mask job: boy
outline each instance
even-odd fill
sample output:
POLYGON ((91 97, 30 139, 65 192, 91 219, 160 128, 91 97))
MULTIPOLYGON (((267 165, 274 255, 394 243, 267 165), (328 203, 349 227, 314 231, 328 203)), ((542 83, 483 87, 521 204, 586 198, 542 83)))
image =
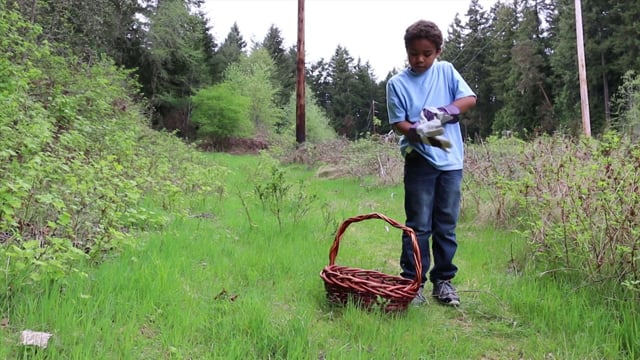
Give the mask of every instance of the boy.
MULTIPOLYGON (((400 150, 405 159, 404 178, 406 225, 414 230, 418 239, 422 263, 422 285, 413 303, 419 305, 426 301, 423 291, 430 265, 429 237, 432 241, 433 263, 428 279, 433 285, 432 296, 443 304, 455 306, 460 305, 460 299, 455 288, 451 283, 458 269, 452 262, 457 249, 456 228, 460 208, 463 159, 463 142, 458 116, 476 105, 476 96, 451 63, 436 60, 442 50, 443 36, 437 25, 430 21, 420 20, 407 27, 404 38, 409 67, 392 77, 387 84, 387 102, 389 121, 396 130, 404 135, 400 141, 400 150), (420 132, 427 120, 431 120, 430 133, 420 132)), ((413 252, 410 238, 403 233, 400 263, 402 271, 401 276, 410 279, 415 279, 415 265, 412 260, 413 252)))

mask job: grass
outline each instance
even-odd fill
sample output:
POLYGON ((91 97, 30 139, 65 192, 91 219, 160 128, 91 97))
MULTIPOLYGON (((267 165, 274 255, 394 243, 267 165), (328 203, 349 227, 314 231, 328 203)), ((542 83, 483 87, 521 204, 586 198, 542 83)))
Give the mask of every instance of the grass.
MULTIPOLYGON (((169 214, 173 219, 163 230, 139 235, 140 244, 96 268, 86 268, 88 276, 75 275, 65 283, 46 284, 32 294, 20 294, 2 315, 9 323, 0 328, 0 358, 13 359, 620 359, 640 357, 638 305, 615 301, 615 293, 597 292, 552 274, 543 276, 514 266, 514 253, 521 259, 523 239, 515 233, 486 228, 466 215, 458 231, 460 246, 456 261, 460 271, 455 281, 463 301, 459 308, 447 308, 432 302, 397 316, 365 311, 349 306, 342 308, 327 304, 319 271, 328 264, 328 251, 338 224, 352 216, 375 211, 403 221, 401 186, 375 187, 370 182, 351 179, 317 180, 312 171, 299 166, 287 168, 287 182, 300 185, 301 192, 317 195, 307 214, 295 222, 289 202, 281 203, 286 215, 280 228, 271 212, 264 210, 252 192, 264 164, 256 157, 212 154, 211 163, 229 167, 226 195, 190 199, 185 214, 169 214), (19 332, 25 329, 54 333, 47 350, 18 346, 19 332)), ((343 236, 337 263, 398 274, 400 232, 378 219, 350 225, 343 236)))

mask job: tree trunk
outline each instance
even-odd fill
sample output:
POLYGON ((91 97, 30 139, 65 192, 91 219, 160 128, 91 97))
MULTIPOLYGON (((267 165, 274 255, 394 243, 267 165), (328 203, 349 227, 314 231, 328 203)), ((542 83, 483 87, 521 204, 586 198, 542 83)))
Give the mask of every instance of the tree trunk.
POLYGON ((37 0, 33 0, 32 4, 31 13, 31 23, 34 24, 35 24, 36 18, 37 0))
MULTIPOLYGON (((610 100, 609 87, 607 78, 607 74, 606 70, 602 72, 603 84, 603 90, 604 102, 605 116, 606 124, 610 124, 611 119, 610 108, 610 100)), ((606 66, 605 56, 603 52, 601 52, 601 64, 603 69, 606 69, 605 64, 606 66)))

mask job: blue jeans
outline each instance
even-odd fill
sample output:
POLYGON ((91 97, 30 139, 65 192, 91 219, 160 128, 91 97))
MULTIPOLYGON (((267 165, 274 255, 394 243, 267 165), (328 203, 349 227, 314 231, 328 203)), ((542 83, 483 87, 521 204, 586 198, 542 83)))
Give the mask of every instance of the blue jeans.
MULTIPOLYGON (((415 231, 418 241, 421 254, 422 270, 421 279, 422 285, 426 282, 430 264, 430 249, 433 253, 433 267, 429 274, 429 281, 444 280, 454 278, 458 268, 452 263, 458 246, 455 232, 460 209, 461 196, 462 170, 442 171, 434 168, 425 158, 414 151, 407 156, 404 168, 405 209, 406 219, 406 225, 415 231), (432 241, 431 250, 429 244, 430 237, 432 241)), ((415 279, 416 273, 413 258, 413 249, 411 238, 403 232, 402 239, 402 251, 400 261, 402 271, 400 276, 410 279, 415 279)))

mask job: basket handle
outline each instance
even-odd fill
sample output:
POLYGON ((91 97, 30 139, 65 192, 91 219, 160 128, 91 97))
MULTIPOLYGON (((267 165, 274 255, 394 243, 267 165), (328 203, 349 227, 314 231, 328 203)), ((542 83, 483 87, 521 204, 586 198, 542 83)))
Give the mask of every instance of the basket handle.
POLYGON ((339 248, 340 242, 348 226, 353 223, 375 218, 383 220, 395 227, 402 230, 409 235, 412 241, 413 249, 413 257, 416 273, 415 283, 421 284, 422 270, 421 257, 417 237, 415 234, 414 230, 380 213, 370 213, 349 218, 342 223, 337 232, 332 246, 330 250, 329 259, 329 266, 334 265, 339 248))

